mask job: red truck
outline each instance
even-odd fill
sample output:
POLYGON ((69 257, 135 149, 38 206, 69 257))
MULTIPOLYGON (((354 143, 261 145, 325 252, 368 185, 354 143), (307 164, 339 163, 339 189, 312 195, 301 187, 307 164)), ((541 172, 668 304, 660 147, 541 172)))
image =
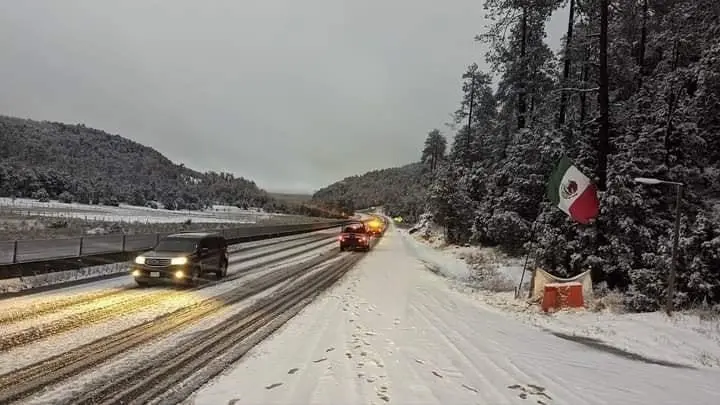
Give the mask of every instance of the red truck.
POLYGON ((363 223, 354 223, 344 227, 339 238, 340 248, 341 251, 349 250, 357 250, 370 251, 370 244, 371 236, 363 223))

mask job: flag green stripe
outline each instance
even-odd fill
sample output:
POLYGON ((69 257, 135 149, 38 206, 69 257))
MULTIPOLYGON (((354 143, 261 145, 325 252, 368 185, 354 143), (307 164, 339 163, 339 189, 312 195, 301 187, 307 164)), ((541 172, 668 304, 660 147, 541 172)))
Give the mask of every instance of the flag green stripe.
POLYGON ((573 164, 566 156, 563 156, 558 163, 555 169, 551 174, 547 186, 546 193, 548 198, 553 204, 557 206, 559 204, 560 200, 559 190, 562 179, 565 173, 573 164))

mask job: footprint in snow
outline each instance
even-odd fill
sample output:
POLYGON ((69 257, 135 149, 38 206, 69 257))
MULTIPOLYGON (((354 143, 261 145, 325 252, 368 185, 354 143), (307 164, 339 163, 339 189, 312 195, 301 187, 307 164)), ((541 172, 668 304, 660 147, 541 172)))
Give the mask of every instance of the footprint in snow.
POLYGON ((424 361, 420 359, 415 359, 415 363, 416 362, 419 364, 424 364, 424 361))
POLYGON ((546 388, 532 384, 527 384, 527 386, 531 388, 537 392, 538 393, 543 393, 546 389, 546 388))
POLYGON ((478 393, 480 392, 475 388, 470 386, 469 386, 465 384, 462 384, 461 386, 466 389, 473 392, 478 393))
MULTIPOLYGON (((518 396, 523 399, 527 399, 528 395, 540 396, 544 397, 549 400, 553 399, 545 392, 547 388, 532 384, 527 384, 527 386, 523 386, 519 384, 515 384, 507 387, 507 388, 513 390, 520 390, 521 392, 518 396)), ((538 400, 538 403, 543 403, 542 401, 538 400)))
POLYGON ((439 378, 444 378, 441 374, 436 371, 434 371, 433 369, 432 374, 439 378))
POLYGON ((328 352, 334 351, 335 349, 334 347, 330 347, 325 350, 326 354, 328 352))
POLYGON ((293 368, 288 371, 288 374, 295 374, 298 370, 299 372, 299 368, 293 368))
POLYGON ((270 390, 280 386, 284 384, 282 383, 276 383, 269 385, 265 387, 266 390, 270 390))
POLYGON ((228 403, 227 405, 235 405, 241 400, 237 398, 233 399, 231 399, 228 403))
POLYGON ((327 357, 322 357, 322 358, 315 360, 312 361, 315 363, 320 363, 327 360, 327 357))

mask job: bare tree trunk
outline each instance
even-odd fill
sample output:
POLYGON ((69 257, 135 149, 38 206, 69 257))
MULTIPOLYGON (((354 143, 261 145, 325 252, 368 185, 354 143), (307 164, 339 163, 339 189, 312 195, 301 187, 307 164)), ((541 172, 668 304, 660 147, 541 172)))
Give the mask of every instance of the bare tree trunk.
POLYGON ((643 0, 642 11, 642 16, 641 35, 639 47, 638 58, 637 63, 639 67, 638 84, 638 88, 642 88, 643 78, 646 74, 645 63, 645 56, 647 37, 647 29, 648 7, 648 0, 643 0))
MULTIPOLYGON (((667 113, 665 133, 664 143, 665 151, 665 162, 668 169, 672 164, 671 160, 672 138, 671 136, 674 129, 673 126, 673 116, 675 112, 677 103, 677 95, 676 95, 672 85, 671 84, 669 93, 666 100, 667 107, 667 113)), ((673 51, 672 72, 677 69, 679 54, 679 43, 676 38, 673 44, 673 51)))
MULTIPOLYGON (((575 0, 570 0, 570 5, 567 31, 566 38, 563 74, 563 78, 564 86, 566 86, 570 75, 571 59, 569 54, 572 41, 574 22, 575 0)), ((561 97, 557 124, 559 128, 565 124, 568 98, 567 92, 563 91, 561 97)))
POLYGON ((607 162, 610 149, 609 100, 608 54, 608 30, 609 0, 600 0, 600 27, 599 62, 600 66, 599 77, 599 93, 598 98, 600 114, 599 120, 598 147, 598 166, 597 171, 598 179, 598 186, 600 190, 606 190, 607 182, 607 162))
MULTIPOLYGON (((589 61, 589 48, 586 46, 584 54, 582 67, 581 69, 582 75, 581 80, 583 84, 586 84, 589 79, 589 67, 588 69, 589 61)), ((581 127, 584 128, 584 124, 586 120, 587 112, 587 92, 581 92, 580 97, 580 118, 579 116, 581 127)))
MULTIPOLYGON (((526 125, 526 112, 527 108, 526 103, 526 88, 527 84, 526 82, 527 78, 523 75, 520 84, 520 90, 518 94, 518 129, 523 129, 526 125)), ((522 38, 520 57, 521 63, 525 64, 527 36, 527 6, 524 6, 522 13, 522 20, 521 24, 522 38)), ((524 69, 527 66, 523 66, 524 69)))
POLYGON ((472 163, 470 160, 471 153, 472 139, 472 118, 474 101, 475 85, 475 78, 474 73, 471 81, 471 85, 470 92, 471 90, 470 99, 469 112, 468 117, 467 132, 465 158, 468 168, 472 163))

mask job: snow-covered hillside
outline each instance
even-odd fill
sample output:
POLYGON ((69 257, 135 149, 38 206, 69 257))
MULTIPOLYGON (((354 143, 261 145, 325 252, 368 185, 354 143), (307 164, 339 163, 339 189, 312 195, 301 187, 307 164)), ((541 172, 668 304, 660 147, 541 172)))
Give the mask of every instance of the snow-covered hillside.
POLYGON ((154 209, 147 207, 143 207, 121 204, 117 207, 101 205, 91 205, 72 203, 67 204, 57 201, 42 202, 30 199, 15 199, 0 197, 0 213, 4 210, 15 214, 80 218, 94 221, 121 222, 170 223, 177 223, 189 220, 199 223, 253 223, 260 219, 267 218, 276 214, 270 214, 257 210, 243 210, 236 207, 222 206, 214 206, 211 210, 201 211, 154 209))

